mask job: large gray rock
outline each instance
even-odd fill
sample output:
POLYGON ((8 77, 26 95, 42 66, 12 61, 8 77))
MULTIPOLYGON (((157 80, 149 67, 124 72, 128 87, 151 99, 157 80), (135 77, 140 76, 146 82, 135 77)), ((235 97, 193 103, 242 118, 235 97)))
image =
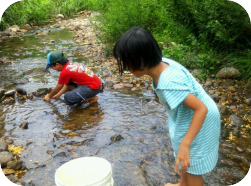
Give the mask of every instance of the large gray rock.
POLYGON ((8 150, 7 145, 5 142, 1 141, 0 142, 0 152, 5 151, 7 151, 8 150))
POLYGON ((224 67, 226 68, 222 68, 218 73, 216 76, 221 79, 233 79, 237 78, 240 74, 240 72, 236 69, 232 67, 224 67))
POLYGON ((232 115, 229 117, 229 121, 230 120, 232 125, 234 126, 241 127, 241 126, 244 122, 241 118, 236 115, 232 115))
POLYGON ((19 170, 22 166, 23 165, 23 161, 21 160, 16 160, 12 161, 9 161, 7 164, 7 168, 15 170, 19 170))
POLYGON ((4 152, 0 152, 0 163, 2 168, 5 168, 6 167, 8 162, 13 160, 13 154, 12 153, 7 151, 2 151, 4 152))
POLYGON ((243 101, 248 105, 251 106, 251 98, 248 98, 243 101))

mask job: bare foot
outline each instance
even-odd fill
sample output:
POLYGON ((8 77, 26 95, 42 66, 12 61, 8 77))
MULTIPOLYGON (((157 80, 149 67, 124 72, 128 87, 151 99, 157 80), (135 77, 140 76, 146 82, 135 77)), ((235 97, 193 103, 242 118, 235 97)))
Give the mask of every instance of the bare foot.
POLYGON ((81 103, 83 103, 88 102, 89 104, 90 105, 98 100, 98 96, 93 96, 95 97, 88 98, 84 100, 81 101, 81 103))
POLYGON ((89 106, 90 105, 98 100, 98 96, 93 96, 95 97, 90 98, 89 102, 89 106))
POLYGON ((180 186, 180 183, 176 184, 168 183, 164 186, 180 186))

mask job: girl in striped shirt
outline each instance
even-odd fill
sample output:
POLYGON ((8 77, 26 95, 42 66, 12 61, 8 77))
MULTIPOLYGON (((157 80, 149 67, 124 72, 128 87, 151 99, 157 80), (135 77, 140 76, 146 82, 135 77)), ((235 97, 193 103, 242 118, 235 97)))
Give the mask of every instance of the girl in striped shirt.
POLYGON ((164 186, 203 186, 203 179, 202 175, 211 171, 216 165, 218 158, 219 141, 220 131, 220 115, 216 104, 195 79, 187 69, 177 62, 167 58, 162 58, 162 53, 156 41, 149 31, 143 28, 135 27, 124 33, 117 42, 114 48, 114 55, 117 60, 120 74, 122 75, 123 71, 130 71, 134 76, 139 77, 145 75, 149 75, 153 80, 153 88, 168 113, 168 121, 170 137, 176 160, 173 171, 181 173, 181 178, 180 183, 176 184, 168 183, 164 186))

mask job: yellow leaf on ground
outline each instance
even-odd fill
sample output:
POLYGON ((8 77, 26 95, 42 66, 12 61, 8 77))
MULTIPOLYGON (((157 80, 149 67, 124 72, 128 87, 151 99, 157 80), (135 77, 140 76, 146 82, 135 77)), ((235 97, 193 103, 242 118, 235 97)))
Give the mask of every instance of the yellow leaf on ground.
POLYGON ((13 145, 8 145, 8 150, 14 154, 21 154, 22 152, 22 146, 16 146, 16 147, 13 145))

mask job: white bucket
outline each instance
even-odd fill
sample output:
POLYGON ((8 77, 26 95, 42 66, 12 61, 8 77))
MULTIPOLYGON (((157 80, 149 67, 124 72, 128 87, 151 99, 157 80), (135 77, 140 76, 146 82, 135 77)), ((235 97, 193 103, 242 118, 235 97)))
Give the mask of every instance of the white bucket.
POLYGON ((55 182, 57 186, 113 186, 112 169, 111 164, 106 160, 102 158, 96 157, 82 157, 84 158, 80 158, 72 160, 66 163, 59 167, 55 174, 55 182))

